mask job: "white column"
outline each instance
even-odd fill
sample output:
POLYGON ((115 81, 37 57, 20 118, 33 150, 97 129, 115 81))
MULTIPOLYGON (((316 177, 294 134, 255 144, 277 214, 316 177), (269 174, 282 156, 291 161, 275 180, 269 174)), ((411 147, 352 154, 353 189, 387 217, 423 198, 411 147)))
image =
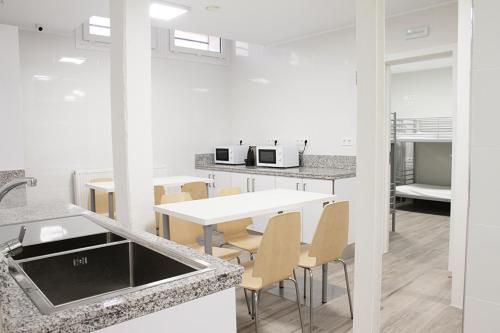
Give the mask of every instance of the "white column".
POLYGON ((152 181, 153 176, 151 120, 151 40, 150 33, 149 0, 111 0, 110 5, 112 32, 111 61, 111 101, 113 158, 114 178, 116 186, 117 219, 135 228, 150 231, 154 230, 153 219, 153 205, 154 201, 152 181))
POLYGON ((467 221, 469 202, 469 172, 470 142, 469 138, 470 98, 471 45, 472 39, 472 20, 471 16, 472 0, 461 0, 458 4, 458 28, 456 78, 456 100, 453 145, 452 192, 450 228, 449 263, 452 274, 451 306, 462 308, 463 304, 465 269, 467 221))
POLYGON ((380 306, 383 239, 385 210, 384 203, 388 184, 384 184, 389 157, 387 153, 385 157, 383 152, 387 151, 384 127, 388 120, 385 113, 384 106, 385 99, 384 88, 385 65, 384 58, 384 45, 385 7, 384 0, 356 0, 357 84, 357 166, 359 219, 356 228, 355 255, 355 281, 354 316, 353 333, 380 332, 380 306))

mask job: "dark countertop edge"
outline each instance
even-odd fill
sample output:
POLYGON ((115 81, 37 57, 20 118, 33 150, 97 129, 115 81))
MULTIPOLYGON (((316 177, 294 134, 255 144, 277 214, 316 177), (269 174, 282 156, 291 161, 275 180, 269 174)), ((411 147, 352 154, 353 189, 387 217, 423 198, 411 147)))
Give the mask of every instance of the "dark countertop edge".
POLYGON ((305 171, 290 172, 289 169, 282 169, 278 168, 274 169, 270 168, 251 168, 241 169, 230 166, 218 165, 212 164, 214 165, 196 165, 194 169, 203 170, 209 170, 225 172, 243 173, 252 174, 257 174, 275 176, 295 178, 317 179, 324 180, 330 180, 350 178, 356 177, 356 170, 323 168, 305 168, 309 170, 313 169, 318 170, 317 173, 312 173, 305 171))
MULTIPOLYGON (((209 262, 215 270, 127 294, 123 297, 123 302, 108 306, 101 302, 80 306, 46 315, 41 314, 36 307, 18 285, 8 272, 6 259, 0 255, 0 288, 6 289, 0 293, 1 327, 4 333, 17 333, 50 332, 55 330, 59 332, 90 332, 159 311, 221 291, 235 287, 241 282, 243 267, 229 263, 193 250, 189 248, 161 238, 143 231, 135 230, 119 225, 114 221, 70 204, 65 204, 64 208, 60 207, 56 210, 59 214, 49 216, 43 213, 38 217, 28 214, 26 222, 34 222, 42 219, 66 217, 84 213, 89 214, 100 221, 103 226, 121 231, 154 243, 167 249, 181 252, 195 258, 209 262), (23 308, 17 317, 11 307, 15 305, 23 308), (62 213, 67 208, 67 214, 62 213)), ((10 222, 3 220, 1 226, 19 223, 21 219, 17 216, 10 222)), ((15 211, 18 215, 22 208, 16 208, 15 211)))

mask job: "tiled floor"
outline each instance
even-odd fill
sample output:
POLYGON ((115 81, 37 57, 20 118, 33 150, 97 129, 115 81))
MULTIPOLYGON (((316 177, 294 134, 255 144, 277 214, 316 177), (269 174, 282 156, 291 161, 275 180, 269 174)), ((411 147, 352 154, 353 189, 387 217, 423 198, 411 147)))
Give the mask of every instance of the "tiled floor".
MULTIPOLYGON (((397 220, 397 232, 391 235, 391 248, 389 253, 384 256, 382 296, 382 332, 414 333, 423 332, 427 333, 432 332, 455 333, 461 332, 461 312, 449 306, 451 282, 447 268, 449 217, 445 215, 431 215, 409 211, 398 211, 397 220)), ((300 326, 296 304, 286 299, 265 292, 261 294, 261 300, 259 308, 260 332, 300 332, 300 326)), ((346 294, 342 294, 314 310, 314 332, 351 332, 352 328, 346 294)), ((242 290, 237 289, 237 312, 238 332, 254 332, 253 322, 247 312, 242 290)), ((344 288, 343 272, 340 265, 330 264, 329 271, 329 282, 344 288)), ((308 308, 302 306, 304 323, 308 332, 308 308)), ((348 261, 351 284, 353 288, 353 260, 348 261)), ((315 272, 316 279, 321 277, 320 269, 315 272)), ((303 273, 297 271, 300 281, 303 273)))

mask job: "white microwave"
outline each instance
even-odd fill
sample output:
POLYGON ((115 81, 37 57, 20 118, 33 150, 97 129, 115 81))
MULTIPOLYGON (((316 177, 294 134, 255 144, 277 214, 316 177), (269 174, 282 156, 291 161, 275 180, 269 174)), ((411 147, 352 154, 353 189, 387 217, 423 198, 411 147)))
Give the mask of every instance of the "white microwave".
POLYGON ((247 156, 248 146, 238 145, 229 145, 227 146, 219 146, 215 147, 214 152, 214 159, 216 164, 230 164, 234 165, 245 164, 245 160, 247 156))
POLYGON ((285 146, 257 146, 257 166, 272 167, 282 168, 297 167, 299 166, 299 151, 297 146, 285 146))

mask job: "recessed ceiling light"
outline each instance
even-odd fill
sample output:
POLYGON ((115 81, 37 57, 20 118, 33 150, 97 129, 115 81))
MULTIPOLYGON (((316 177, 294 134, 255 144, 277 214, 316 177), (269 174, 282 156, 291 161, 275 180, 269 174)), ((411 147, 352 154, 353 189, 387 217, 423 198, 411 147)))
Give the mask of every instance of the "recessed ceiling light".
POLYGON ((77 99, 76 98, 74 95, 67 95, 64 97, 64 101, 69 102, 73 102, 77 99))
POLYGON ((84 97, 86 94, 85 92, 81 90, 76 90, 76 89, 71 92, 76 96, 80 97, 84 97))
POLYGON ((150 8, 150 17, 157 19, 163 20, 167 21, 184 14, 189 11, 189 7, 182 6, 161 1, 162 2, 155 2, 151 3, 150 8))
POLYGON ((215 5, 209 5, 204 8, 208 11, 214 12, 219 10, 220 8, 219 6, 215 5))
POLYGON ((44 81, 50 81, 51 79, 51 77, 47 75, 42 75, 37 74, 33 75, 33 78, 37 80, 44 81))
POLYGON ((193 91, 201 93, 205 93, 209 91, 209 89, 205 88, 194 88, 193 91))
POLYGON ((58 61, 64 63, 70 63, 74 64, 79 65, 83 64, 86 60, 85 58, 65 57, 61 57, 58 61))
POLYGON ((271 81, 269 79, 265 78, 253 78, 248 80, 254 83, 266 85, 270 83, 271 81))

